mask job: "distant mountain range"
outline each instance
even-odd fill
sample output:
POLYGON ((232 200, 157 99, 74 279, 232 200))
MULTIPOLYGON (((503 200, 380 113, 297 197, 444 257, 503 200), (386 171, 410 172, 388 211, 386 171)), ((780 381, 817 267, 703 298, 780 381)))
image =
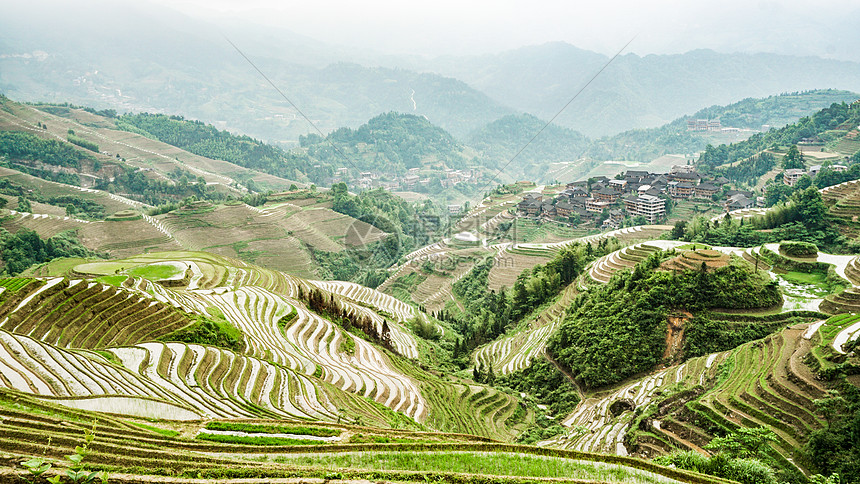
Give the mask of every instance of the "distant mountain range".
MULTIPOLYGON (((677 55, 650 55, 642 57, 632 54, 620 55, 565 110, 555 121, 591 136, 603 136, 634 128, 655 127, 708 106, 728 104, 747 97, 762 97, 792 91, 832 88, 860 91, 860 64, 809 57, 798 57, 767 54, 724 54, 706 50, 699 50, 677 55)), ((414 66, 459 79, 484 92, 497 101, 543 118, 551 118, 609 61, 609 57, 562 43, 547 43, 492 55, 436 59, 425 66, 414 66)))
MULTIPOLYGON (((20 5, 8 5, 0 22, 0 91, 17 100, 68 102, 101 108, 179 114, 286 146, 294 146, 299 135, 314 131, 303 117, 224 40, 223 32, 325 133, 344 126, 356 128, 374 116, 391 111, 422 115, 464 142, 484 126, 504 116, 524 112, 550 120, 608 60, 607 56, 558 42, 491 55, 429 59, 385 56, 333 46, 283 30, 242 24, 220 26, 193 19, 160 5, 101 1, 86 9, 60 2, 39 10, 20 5)), ((728 104, 742 98, 819 88, 835 88, 860 91, 860 64, 816 58, 757 54, 725 54, 702 50, 676 55, 620 55, 555 121, 592 137, 616 134, 629 129, 654 127, 713 104, 728 104)))

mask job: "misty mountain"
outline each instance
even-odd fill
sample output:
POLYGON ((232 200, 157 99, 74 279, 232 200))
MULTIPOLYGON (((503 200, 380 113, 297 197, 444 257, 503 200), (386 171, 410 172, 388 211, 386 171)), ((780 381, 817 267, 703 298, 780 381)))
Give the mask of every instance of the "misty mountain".
POLYGON ((767 126, 779 128, 810 115, 835 103, 851 103, 860 98, 860 94, 848 91, 825 89, 758 98, 749 98, 725 106, 715 105, 676 119, 660 127, 630 130, 614 135, 592 140, 585 155, 597 160, 632 160, 646 162, 667 154, 689 154, 704 150, 708 144, 716 145, 742 141, 767 126), (724 128, 739 128, 742 132, 700 131, 688 131, 686 122, 691 119, 719 120, 724 128))
MULTIPOLYGON (((244 21, 209 23, 156 4, 95 1, 86 10, 72 4, 45 2, 42 10, 15 4, 6 6, 0 24, 0 91, 14 99, 64 102, 128 111, 180 114, 292 148, 300 135, 316 132, 303 117, 224 40, 225 33, 325 134, 342 126, 356 128, 372 117, 390 110, 424 116, 462 141, 488 123, 514 112, 527 112, 541 119, 551 119, 610 59, 605 55, 556 42, 487 55, 434 58, 395 57, 327 43, 323 31, 316 40, 281 28, 261 26, 244 21)), ((556 118, 556 123, 593 137, 658 126, 708 106, 728 104, 747 97, 763 97, 779 93, 831 87, 860 92, 860 64, 819 58, 764 54, 728 54, 699 50, 677 55, 620 55, 556 118)))
MULTIPOLYGON (((96 2, 98 8, 84 10, 60 2, 38 12, 24 6, 10 6, 0 20, 0 90, 13 99, 71 103, 128 111, 144 111, 177 114, 213 122, 220 128, 227 128, 286 145, 294 145, 299 135, 314 131, 305 120, 225 39, 221 28, 148 3, 135 4, 96 2)), ((356 127, 376 115, 393 110, 424 116, 460 137, 512 111, 460 81, 434 74, 333 61, 344 58, 338 49, 285 31, 268 39, 241 23, 230 35, 232 40, 324 133, 343 126, 356 127)))
MULTIPOLYGON (((770 54, 725 54, 707 50, 697 50, 679 55, 622 55, 606 68, 556 120, 558 124, 570 127, 590 136, 601 136, 635 128, 654 127, 711 105, 725 105, 747 97, 764 97, 778 93, 825 88, 860 91, 860 63, 770 54)), ((424 69, 460 79, 502 103, 543 118, 553 117, 610 59, 606 56, 558 42, 526 47, 493 55, 438 58, 428 63, 424 69)))
POLYGON ((507 115, 490 123, 474 133, 469 139, 468 144, 479 152, 484 164, 488 166, 505 167, 504 172, 516 177, 524 176, 530 179, 541 180, 551 163, 575 161, 582 157, 590 142, 588 138, 576 131, 553 124, 546 125, 546 122, 530 114, 507 115), (545 129, 534 137, 545 125, 545 129))

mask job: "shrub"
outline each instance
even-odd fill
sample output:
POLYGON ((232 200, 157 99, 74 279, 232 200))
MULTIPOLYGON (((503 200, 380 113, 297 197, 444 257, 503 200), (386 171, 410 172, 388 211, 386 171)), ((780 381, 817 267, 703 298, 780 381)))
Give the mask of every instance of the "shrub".
POLYGON ((780 251, 786 255, 793 257, 809 257, 816 256, 818 252, 818 248, 816 244, 807 242, 790 241, 781 243, 779 247, 780 251))

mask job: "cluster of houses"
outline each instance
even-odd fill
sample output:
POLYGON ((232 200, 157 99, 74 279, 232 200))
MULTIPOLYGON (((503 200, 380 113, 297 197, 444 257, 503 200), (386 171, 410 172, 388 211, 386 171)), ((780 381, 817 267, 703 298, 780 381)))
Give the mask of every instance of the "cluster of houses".
MULTIPOLYGON (((619 228, 625 217, 643 217, 652 224, 666 218, 666 200, 700 199, 712 201, 715 195, 724 193, 722 187, 730 181, 723 177, 707 178, 697 173, 691 165, 678 165, 673 167, 671 172, 661 174, 631 170, 614 179, 604 177, 592 178, 590 182, 582 181, 567 184, 564 190, 554 198, 546 197, 538 193, 527 193, 518 206, 518 212, 524 216, 542 218, 568 218, 578 214, 580 220, 596 219, 606 211, 608 216, 603 221, 602 228, 619 228)), ((723 205, 727 211, 753 207, 758 203, 751 191, 728 190, 723 205)))
POLYGON ((687 131, 718 131, 722 130, 721 120, 717 119, 691 119, 693 118, 687 120, 687 131))
POLYGON ((434 177, 422 176, 420 168, 411 168, 402 176, 391 178, 380 173, 368 171, 359 173, 358 178, 354 179, 350 176, 349 169, 345 167, 338 169, 330 182, 335 183, 346 181, 360 189, 365 190, 376 188, 383 188, 389 190, 413 190, 420 187, 428 187, 434 178, 438 178, 442 187, 449 188, 462 183, 476 183, 480 177, 480 171, 471 169, 461 169, 457 170, 449 168, 441 172, 434 173, 434 177))
MULTIPOLYGON (((807 170, 803 169, 788 169, 783 172, 783 181, 786 185, 793 186, 804 176, 808 175, 810 178, 814 178, 822 170, 822 165, 816 165, 811 167, 807 170)), ((848 167, 840 164, 835 164, 830 166, 831 169, 837 172, 842 172, 847 171, 848 167)))

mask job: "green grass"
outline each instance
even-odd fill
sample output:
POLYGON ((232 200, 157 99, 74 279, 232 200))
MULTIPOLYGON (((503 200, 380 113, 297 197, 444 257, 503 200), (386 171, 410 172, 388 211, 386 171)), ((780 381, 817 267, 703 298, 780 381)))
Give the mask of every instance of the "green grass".
POLYGON ((41 277, 64 276, 68 275, 72 270, 76 266, 89 261, 88 259, 80 258, 63 258, 59 259, 55 259, 49 262, 36 266, 30 268, 24 271, 21 275, 31 275, 41 277))
POLYGON ((195 438, 198 440, 210 441, 215 442, 233 444, 258 445, 265 446, 287 446, 310 445, 319 445, 325 442, 317 440, 303 439, 296 439, 275 437, 255 436, 238 436, 230 435, 201 433, 195 438))
POLYGON ((515 223, 508 235, 512 236, 515 234, 517 242, 539 242, 545 239, 552 237, 556 239, 571 239, 579 237, 587 233, 585 230, 572 228, 555 222, 537 222, 533 220, 520 217, 516 219, 515 223))
POLYGON ((335 470, 345 469, 402 470, 428 472, 445 472, 525 477, 584 479, 608 482, 664 482, 664 479, 651 474, 616 465, 588 463, 570 459, 545 457, 508 453, 456 452, 365 452, 353 453, 289 455, 274 457, 275 462, 296 465, 320 467, 335 470))
POLYGON ((127 260, 124 261, 93 262, 74 265, 74 270, 82 274, 99 275, 114 275, 138 263, 127 260))
POLYGON ((96 281, 104 284, 118 287, 129 277, 125 275, 114 275, 112 276, 102 276, 95 279, 96 281))
POLYGON ((160 280, 169 278, 182 273, 182 270, 172 265, 164 264, 154 264, 135 267, 126 271, 130 275, 152 280, 160 280))
POLYGON ((375 443, 416 443, 423 442, 420 440, 411 439, 405 438, 398 438, 389 436, 375 435, 365 435, 361 433, 352 435, 349 439, 349 443, 375 443))
POLYGON ((354 355, 355 353, 355 342, 353 338, 348 333, 343 333, 343 338, 340 344, 339 350, 345 354, 354 355))
POLYGON ((210 422, 204 427, 210 430, 233 431, 238 431, 248 433, 290 434, 301 435, 308 435, 320 437, 329 437, 341 435, 341 430, 329 428, 286 425, 269 425, 253 424, 234 422, 210 422))
POLYGON ((0 287, 5 287, 8 292, 14 292, 20 289, 26 285, 34 279, 27 278, 19 278, 17 277, 15 278, 0 279, 0 287))
POLYGON ((156 433, 163 436, 168 437, 174 437, 180 434, 178 432, 173 430, 165 429, 144 424, 136 422, 129 422, 134 425, 139 427, 156 433))
POLYGON ((796 284, 823 285, 826 283, 826 275, 819 273, 809 273, 794 271, 790 271, 780 275, 785 279, 796 284))
POLYGON ((690 250, 705 249, 709 249, 713 248, 709 245, 703 244, 687 244, 676 247, 676 250, 690 250))
POLYGON ((208 306, 210 307, 206 307, 206 312, 212 317, 216 319, 222 320, 226 320, 226 317, 224 316, 222 311, 218 308, 213 306, 208 306))
POLYGON ((412 293, 414 293, 418 286, 427 279, 426 275, 419 272, 413 272, 400 277, 394 281, 389 288, 389 293, 394 297, 400 300, 408 303, 412 303, 412 293))

